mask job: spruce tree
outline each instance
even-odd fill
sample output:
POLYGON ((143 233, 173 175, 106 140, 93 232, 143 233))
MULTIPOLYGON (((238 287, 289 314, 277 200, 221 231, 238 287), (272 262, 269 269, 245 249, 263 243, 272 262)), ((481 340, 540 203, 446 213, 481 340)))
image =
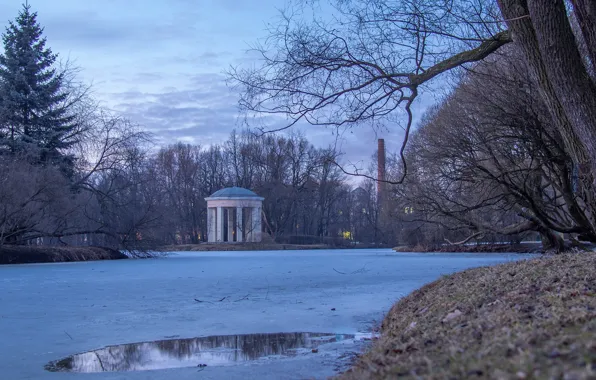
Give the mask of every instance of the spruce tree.
POLYGON ((36 163, 59 165, 62 169, 71 172, 74 158, 65 151, 76 142, 76 123, 67 101, 69 94, 65 86, 65 71, 56 69, 55 65, 57 56, 46 45, 46 39, 43 35, 43 29, 37 21, 37 13, 32 11, 26 2, 14 22, 11 21, 2 36, 4 51, 0 56, 0 152, 13 154, 24 153, 36 163))

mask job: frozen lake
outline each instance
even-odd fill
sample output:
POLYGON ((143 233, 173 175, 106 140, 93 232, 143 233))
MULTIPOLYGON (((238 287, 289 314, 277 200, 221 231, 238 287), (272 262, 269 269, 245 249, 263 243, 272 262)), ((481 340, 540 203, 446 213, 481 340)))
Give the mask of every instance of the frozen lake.
POLYGON ((231 334, 308 332, 317 333, 352 334, 370 332, 396 300, 417 288, 446 274, 472 267, 488 265, 531 257, 527 255, 489 254, 430 254, 396 253, 388 249, 238 252, 193 252, 175 253, 160 259, 0 266, 0 379, 235 379, 322 378, 334 374, 346 352, 355 351, 363 346, 352 340, 321 345, 318 353, 303 352, 289 359, 278 358, 244 362, 238 365, 178 368, 132 372, 79 373, 46 371, 44 367, 48 362, 112 345, 231 334))

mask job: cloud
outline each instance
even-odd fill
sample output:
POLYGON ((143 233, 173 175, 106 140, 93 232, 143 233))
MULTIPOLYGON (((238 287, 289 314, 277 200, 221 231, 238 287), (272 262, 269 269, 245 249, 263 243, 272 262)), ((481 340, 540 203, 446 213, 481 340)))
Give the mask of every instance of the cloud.
POLYGON ((133 25, 102 20, 94 13, 90 12, 81 12, 73 14, 65 14, 52 17, 45 24, 46 33, 48 33, 52 41, 67 41, 71 44, 87 46, 92 46, 95 48, 104 48, 108 45, 119 44, 125 41, 142 37, 133 25))
POLYGON ((204 51, 196 51, 192 50, 175 56, 164 56, 155 58, 154 63, 158 65, 190 65, 196 68, 209 67, 225 68, 234 57, 233 53, 225 50, 221 51, 208 50, 204 51))
POLYGON ((197 144, 211 144, 223 141, 234 128, 238 128, 237 97, 225 86, 225 78, 219 74, 201 74, 193 77, 188 84, 189 88, 183 89, 172 89, 166 92, 150 92, 133 91, 109 94, 114 100, 114 109, 149 131, 154 134, 158 141, 168 144, 178 141, 191 141, 197 144))
MULTIPOLYGON (((226 78, 223 74, 203 73, 188 76, 184 87, 172 87, 164 91, 129 91, 106 94, 105 96, 113 99, 114 109, 153 134, 158 145, 163 146, 179 142, 189 143, 204 146, 220 144, 226 140, 234 129, 243 130, 247 125, 237 106, 238 94, 226 86, 226 78)), ((317 148, 333 147, 343 153, 339 159, 347 171, 367 171, 374 160, 378 138, 384 138, 388 155, 399 153, 405 132, 398 122, 404 123, 406 119, 396 114, 396 120, 383 126, 360 125, 339 130, 329 127, 314 126, 301 122, 291 129, 280 133, 287 133, 298 130, 317 148)), ((287 125, 288 121, 285 117, 277 115, 248 120, 248 126, 254 128, 260 126, 266 130, 280 128, 287 125)), ((414 106, 415 122, 418 123, 426 107, 436 100, 431 96, 422 96, 414 106)), ((361 179, 355 178, 352 182, 356 185, 361 179)))
POLYGON ((150 83, 162 81, 167 78, 165 78, 163 73, 155 72, 142 72, 134 75, 134 77, 130 79, 134 83, 140 82, 145 83, 150 83))
MULTIPOLYGON (((238 95, 226 85, 222 71, 231 65, 251 66, 261 59, 256 52, 245 52, 250 44, 265 36, 265 23, 278 15, 277 9, 284 7, 284 0, 264 0, 256 3, 231 0, 200 2, 193 0, 129 0, 125 2, 118 0, 92 1, 63 0, 31 2, 45 28, 49 46, 63 57, 71 55, 82 68, 86 79, 95 83, 94 91, 106 106, 126 116, 155 135, 158 144, 168 144, 180 141, 202 144, 216 144, 225 141, 233 129, 242 129, 246 127, 237 107, 238 95)), ((317 147, 335 146, 345 153, 342 160, 367 167, 376 149, 376 138, 385 138, 388 152, 397 151, 401 145, 404 132, 397 123, 386 123, 386 129, 376 129, 366 124, 342 131, 300 123, 294 129, 300 130, 317 147)), ((266 117, 256 120, 248 120, 251 127, 260 126, 274 129, 286 125, 287 121, 284 117, 266 117)), ((0 0, 0 12, 13 19, 20 8, 18 2, 8 5, 0 0)), ((428 101, 423 101, 414 111, 417 118, 421 116, 428 101)))

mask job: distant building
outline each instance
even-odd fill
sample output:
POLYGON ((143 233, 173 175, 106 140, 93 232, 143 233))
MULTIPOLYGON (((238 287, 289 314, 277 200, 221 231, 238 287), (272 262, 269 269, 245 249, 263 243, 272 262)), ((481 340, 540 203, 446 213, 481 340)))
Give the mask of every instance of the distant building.
POLYGON ((208 242, 260 242, 262 227, 261 221, 262 203, 264 199, 252 191, 244 188, 236 187, 231 187, 218 190, 209 197, 205 198, 207 202, 207 216, 208 242))
POLYGON ((356 197, 359 198, 365 198, 369 196, 369 193, 365 189, 361 187, 358 187, 354 189, 350 192, 356 197))

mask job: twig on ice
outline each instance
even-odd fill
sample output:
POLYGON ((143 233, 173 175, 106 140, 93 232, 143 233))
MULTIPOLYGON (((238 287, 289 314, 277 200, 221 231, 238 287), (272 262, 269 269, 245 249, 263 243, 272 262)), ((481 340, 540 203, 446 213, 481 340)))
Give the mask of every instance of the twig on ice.
POLYGON ((266 301, 268 298, 270 287, 269 282, 266 276, 267 286, 268 284, 267 289, 267 291, 265 299, 266 301))
MULTIPOLYGON (((359 269, 351 272, 350 274, 353 274, 364 273, 368 271, 366 268, 366 267, 368 263, 365 263, 365 265, 359 269)), ((340 274, 344 275, 348 274, 347 273, 339 271, 334 268, 331 268, 336 272, 340 274)))
POLYGON ((366 268, 366 265, 369 263, 365 263, 365 265, 361 268, 352 272, 351 273, 351 274, 364 273, 368 271, 366 268))
POLYGON ((194 298, 195 301, 199 303, 203 303, 205 302, 210 303, 214 303, 210 301, 204 301, 194 298))

